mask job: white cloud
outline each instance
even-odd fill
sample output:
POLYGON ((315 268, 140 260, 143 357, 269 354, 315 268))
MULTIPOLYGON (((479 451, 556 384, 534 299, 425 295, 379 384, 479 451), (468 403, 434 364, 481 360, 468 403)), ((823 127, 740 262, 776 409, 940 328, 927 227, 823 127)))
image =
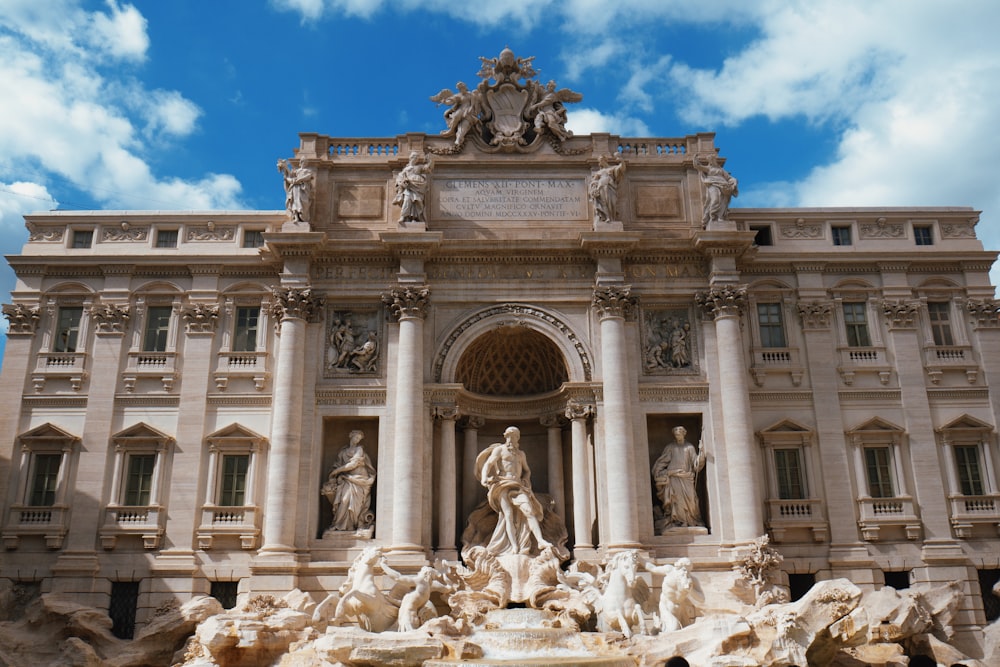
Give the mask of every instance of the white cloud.
POLYGON ((148 89, 138 80, 124 76, 119 69, 103 68, 103 64, 124 59, 134 61, 143 59, 149 46, 145 20, 133 6, 110 1, 105 12, 85 12, 80 8, 81 0, 55 0, 65 12, 64 21, 46 21, 23 0, 7 0, 14 10, 0 17, 0 26, 8 30, 0 33, 0 130, 0 181, 24 180, 24 171, 32 172, 31 180, 44 184, 52 178, 65 179, 105 207, 146 209, 241 208, 239 183, 232 176, 211 174, 189 180, 157 176, 145 158, 155 152, 154 141, 188 136, 196 130, 201 110, 178 91, 148 89))
POLYGON ((28 212, 55 208, 57 204, 43 185, 37 183, 21 181, 17 181, 10 183, 0 182, 0 229, 5 234, 15 233, 20 236, 24 230, 23 216, 28 212))
POLYGON ((639 119, 619 114, 605 114, 598 110, 586 108, 573 108, 567 110, 567 120, 566 127, 575 134, 607 133, 622 136, 640 137, 649 136, 649 130, 645 123, 639 119))

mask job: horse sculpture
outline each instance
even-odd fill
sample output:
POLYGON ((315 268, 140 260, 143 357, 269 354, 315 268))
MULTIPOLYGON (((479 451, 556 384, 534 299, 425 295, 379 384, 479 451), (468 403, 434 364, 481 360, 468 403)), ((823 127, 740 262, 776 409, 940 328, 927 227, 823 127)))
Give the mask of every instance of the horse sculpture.
POLYGON ((611 557, 604 569, 595 582, 597 594, 593 599, 597 620, 597 629, 602 632, 619 631, 629 639, 635 631, 641 634, 648 634, 647 620, 641 606, 649 598, 649 589, 645 581, 638 576, 639 558, 637 551, 629 550, 620 552, 611 557))

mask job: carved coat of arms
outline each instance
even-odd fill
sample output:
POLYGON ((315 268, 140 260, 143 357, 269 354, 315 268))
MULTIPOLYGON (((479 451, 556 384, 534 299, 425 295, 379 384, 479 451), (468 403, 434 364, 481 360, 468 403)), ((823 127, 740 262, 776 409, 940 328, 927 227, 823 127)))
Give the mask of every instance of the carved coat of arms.
POLYGON ((565 103, 582 101, 582 95, 567 88, 558 89, 553 80, 544 85, 535 79, 539 75, 532 65, 534 57, 518 59, 510 49, 504 49, 497 58, 481 58, 483 65, 478 75, 482 81, 471 90, 462 82, 458 82, 456 93, 446 88, 430 98, 434 102, 450 106, 444 115, 448 127, 440 134, 455 137, 454 145, 446 152, 458 153, 470 136, 484 151, 527 152, 535 150, 546 140, 559 152, 565 152, 561 144, 573 135, 565 126, 567 121, 565 103))

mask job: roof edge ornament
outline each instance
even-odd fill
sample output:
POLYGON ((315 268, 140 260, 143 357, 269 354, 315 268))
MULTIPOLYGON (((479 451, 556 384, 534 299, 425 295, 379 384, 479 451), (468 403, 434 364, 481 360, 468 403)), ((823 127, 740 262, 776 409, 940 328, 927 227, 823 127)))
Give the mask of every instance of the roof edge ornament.
POLYGON ((448 127, 440 134, 455 137, 454 144, 447 148, 430 150, 438 154, 455 154, 461 152, 469 138, 484 152, 528 153, 536 150, 547 141, 559 154, 576 154, 583 151, 567 149, 563 144, 573 135, 565 126, 567 119, 565 104, 581 102, 583 95, 566 88, 558 89, 553 79, 544 85, 535 79, 539 73, 531 64, 535 57, 519 58, 506 47, 497 58, 480 57, 482 66, 478 74, 481 80, 472 90, 461 81, 456 84, 456 91, 446 88, 430 98, 433 102, 450 106, 443 115, 448 127))

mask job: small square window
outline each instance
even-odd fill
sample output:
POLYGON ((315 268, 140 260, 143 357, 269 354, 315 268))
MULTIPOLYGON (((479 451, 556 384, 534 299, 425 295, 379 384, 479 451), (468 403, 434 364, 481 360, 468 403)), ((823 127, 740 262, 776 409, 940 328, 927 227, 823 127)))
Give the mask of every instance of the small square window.
POLYGON ((157 230, 156 241, 155 247, 160 248, 176 248, 178 240, 178 230, 157 230))
POLYGON ((244 230, 243 241, 242 247, 247 248, 258 248, 263 247, 264 243, 263 232, 260 230, 244 230))
POLYGON ((915 244, 919 246, 926 246, 933 245, 933 234, 931 226, 925 225, 920 226, 914 226, 913 230, 914 234, 915 244))
POLYGON ((93 230, 73 230, 72 239, 72 248, 79 249, 91 248, 93 239, 93 230))
POLYGON ((750 225, 749 229, 755 232, 754 245, 759 246, 773 246, 773 241, 772 234, 770 225, 750 225))
POLYGON ((887 570, 883 572, 885 581, 885 586, 898 590, 905 590, 910 588, 910 580, 911 574, 909 570, 887 570))
POLYGON ((831 230, 833 245, 838 246, 848 246, 852 245, 851 230, 850 226, 833 226, 831 230))

